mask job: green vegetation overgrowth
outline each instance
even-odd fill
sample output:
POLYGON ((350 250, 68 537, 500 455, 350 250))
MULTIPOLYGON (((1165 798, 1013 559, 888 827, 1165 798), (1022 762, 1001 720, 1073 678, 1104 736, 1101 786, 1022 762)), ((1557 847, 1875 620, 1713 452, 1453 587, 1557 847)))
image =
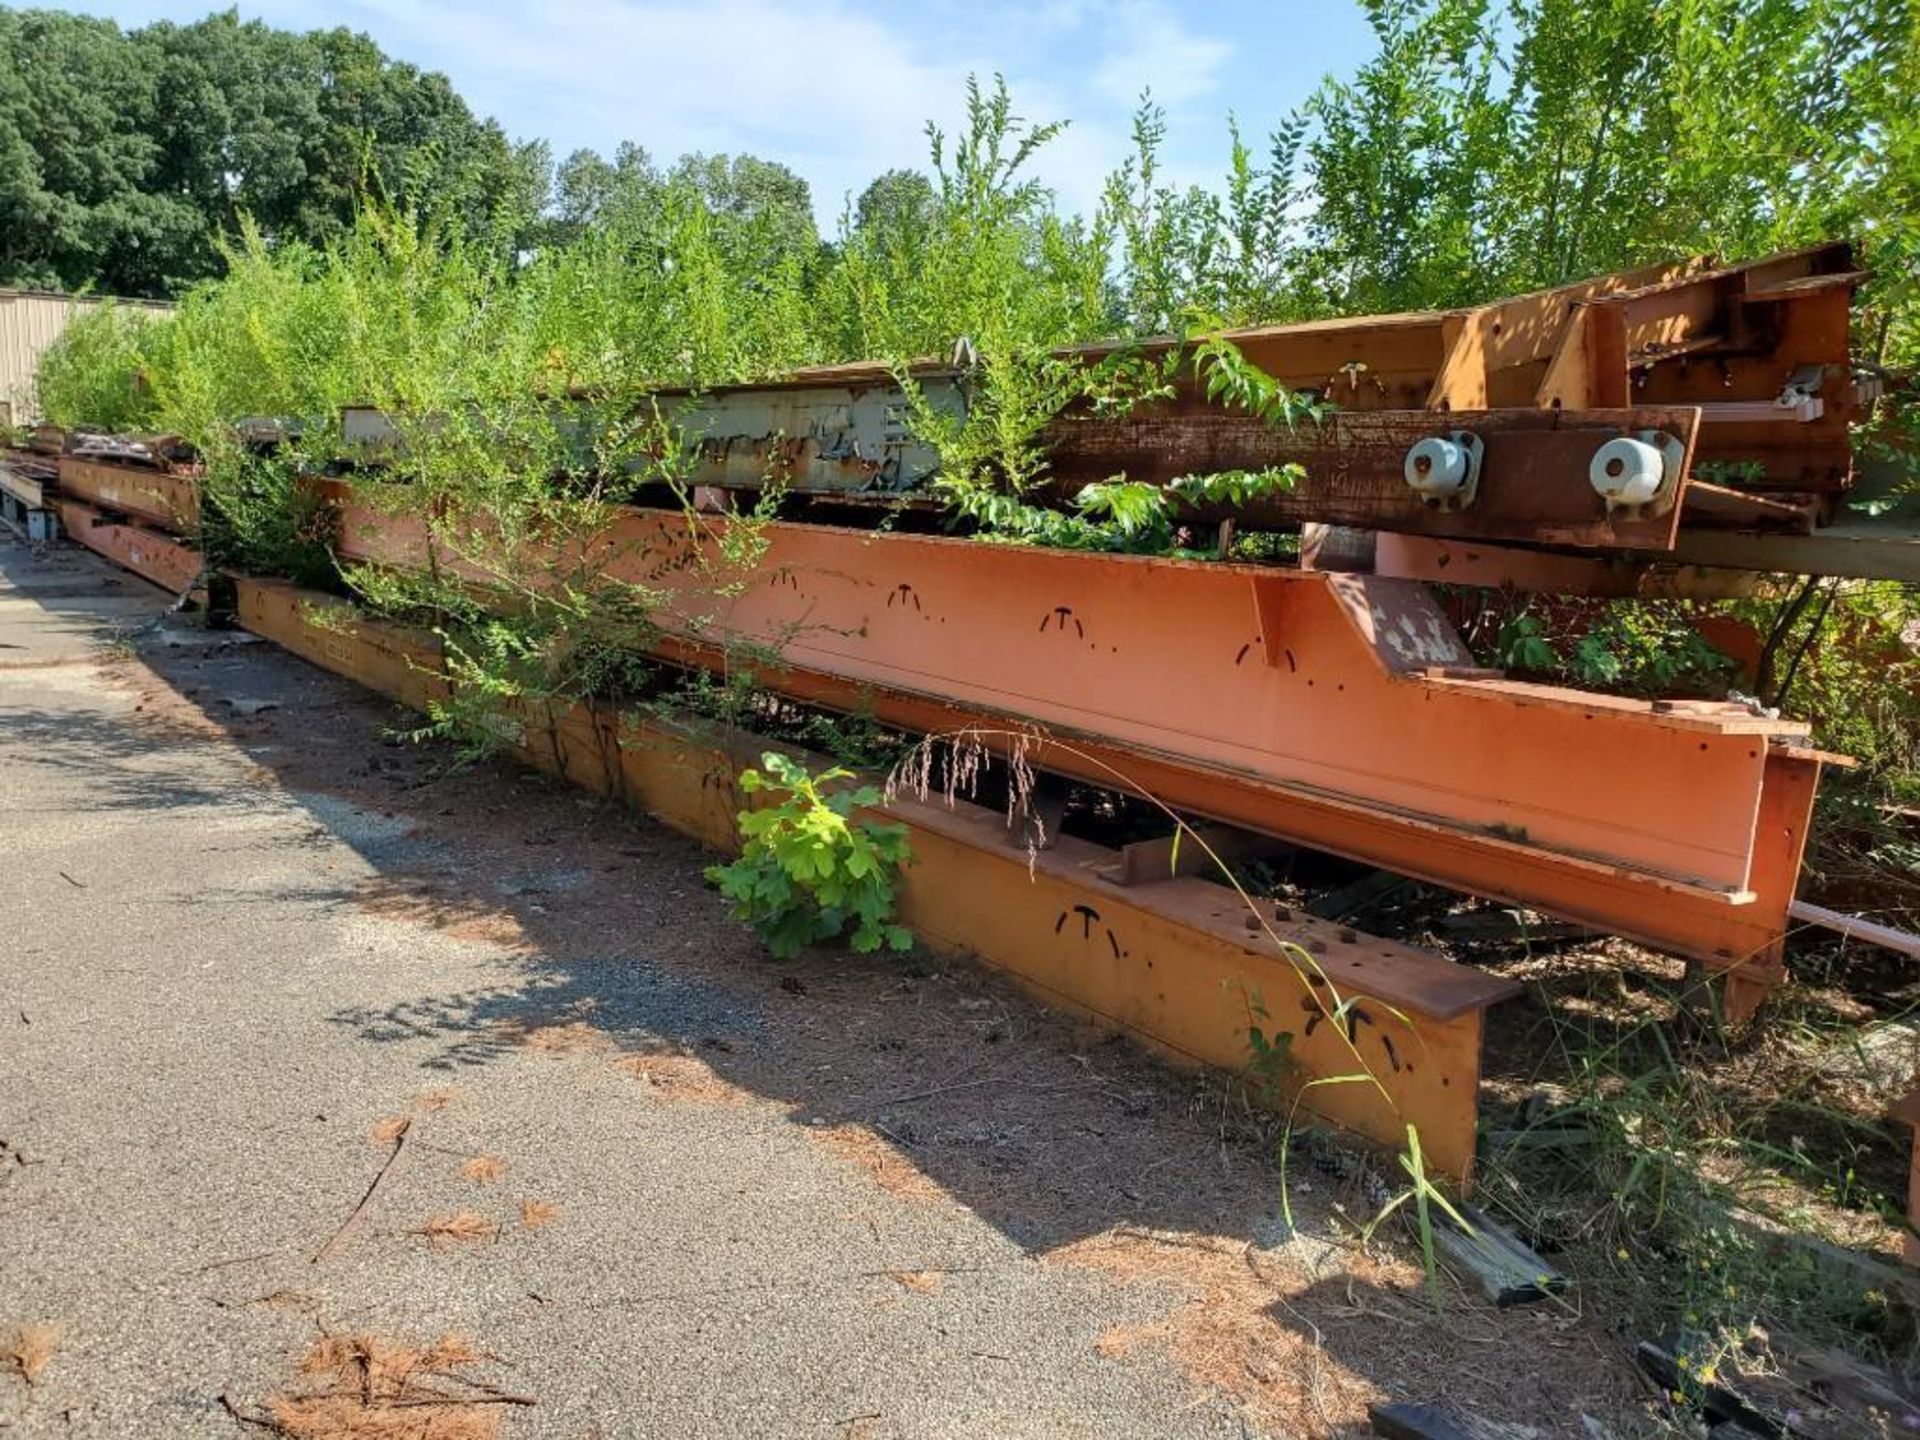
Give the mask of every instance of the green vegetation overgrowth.
MULTIPOLYGON (((537 226, 509 207, 476 210, 470 189, 368 171, 357 207, 338 224, 306 232, 235 209, 211 242, 220 277, 188 287, 173 318, 144 322, 111 305, 79 318, 47 360, 40 398, 55 423, 180 433, 208 458, 208 540, 218 559, 247 569, 308 574, 320 567, 292 469, 250 455, 232 422, 262 416, 297 425, 308 464, 339 457, 339 407, 364 403, 416 421, 394 469, 415 507, 453 496, 503 512, 502 526, 591 526, 628 490, 673 468, 638 399, 650 385, 711 386, 820 362, 946 355, 964 338, 979 358, 974 401, 963 424, 924 408, 915 421, 942 454, 941 490, 963 521, 1001 541, 1160 552, 1194 542, 1179 524, 1182 499, 1235 499, 1288 476, 1196 476, 1166 495, 1114 476, 1066 512, 1026 501, 1047 474, 1040 429, 1071 402, 1113 410, 1165 391, 1169 369, 1120 355, 1090 369, 1052 359, 1055 346, 1174 331, 1211 392, 1284 425, 1312 420, 1299 398, 1271 386, 1214 336, 1228 324, 1463 303, 1690 250, 1741 256, 1850 233, 1877 274, 1862 305, 1859 350, 1890 373, 1920 361, 1920 121, 1904 98, 1920 92, 1920 35, 1909 0, 1721 0, 1489 5, 1473 0, 1371 0, 1378 52, 1349 79, 1328 81, 1258 151, 1230 128, 1225 172, 1215 187, 1171 187, 1160 164, 1165 122, 1149 102, 1138 113, 1134 149, 1089 216, 1063 214, 1031 167, 1061 126, 1023 121, 1001 83, 972 87, 962 133, 929 132, 929 171, 884 174, 848 210, 830 242, 816 236, 806 183, 771 161, 697 155, 665 168, 631 145, 610 161, 576 154, 548 178, 537 226)), ((1896 587, 1840 586, 1798 606, 1792 591, 1745 606, 1781 656, 1761 699, 1820 718, 1824 737, 1864 755, 1873 804, 1911 803, 1912 701, 1875 685, 1870 705, 1840 703, 1835 674, 1873 678, 1873 649, 1914 622, 1913 598, 1896 587)), ((1622 608, 1578 633, 1490 601, 1495 654, 1522 669, 1627 689, 1708 688, 1728 677, 1675 608, 1622 608)), ((592 603, 539 602, 551 623, 618 638, 619 625, 586 626, 587 612, 643 616, 647 599, 592 587, 592 603)), ((1864 442, 1912 484, 1911 404, 1897 399, 1864 442)), ((34 12, 4 13, 14 32, 58 25, 34 12)))
MULTIPOLYGON (((1351 78, 1329 80, 1257 150, 1232 125, 1219 183, 1180 189, 1164 179, 1164 119, 1143 102, 1130 155, 1090 215, 1063 214, 1031 166, 1062 125, 1023 121, 1002 83, 971 86, 963 131, 929 130, 929 171, 881 175, 822 242, 804 180, 756 157, 690 156, 666 168, 632 145, 608 160, 582 152, 491 207, 406 146, 452 147, 424 131, 426 82, 363 48, 358 76, 402 98, 343 203, 335 189, 306 194, 328 223, 290 224, 288 198, 251 174, 205 231, 212 278, 187 287, 172 318, 145 319, 111 305, 79 317, 44 362, 40 400, 56 424, 179 433, 207 459, 207 545, 223 564, 312 578, 325 572, 294 463, 255 456, 233 425, 254 416, 297 427, 302 464, 340 459, 339 408, 373 404, 409 427, 391 473, 409 509, 494 514, 498 533, 590 531, 639 483, 676 480, 677 448, 640 401, 648 387, 748 380, 809 363, 945 355, 964 339, 978 358, 974 398, 963 424, 922 405, 913 421, 940 450, 940 490, 964 523, 1000 541, 1163 552, 1194 542, 1179 522, 1184 500, 1242 499, 1293 475, 1196 476, 1162 493, 1115 475, 1066 511, 1027 502, 1047 474, 1039 431, 1069 403, 1113 411, 1165 392, 1172 366, 1128 355, 1086 368, 1051 358, 1059 345, 1174 331, 1210 393, 1281 424, 1312 423, 1311 408, 1257 373, 1216 335, 1231 324, 1463 303, 1681 252, 1715 249, 1733 258, 1849 233, 1873 269, 1856 348, 1893 375, 1920 360, 1919 32, 1911 0, 1615 0, 1598 10, 1574 0, 1367 0, 1378 50, 1351 78)), ((1899 586, 1830 585, 1771 594, 1738 608, 1769 637, 1760 699, 1817 719, 1823 741, 1864 757, 1864 774, 1829 790, 1885 856, 1906 857, 1883 807, 1913 804, 1914 687, 1898 685, 1916 604, 1899 586)), ((1576 625, 1488 596, 1471 625, 1502 664, 1593 685, 1646 691, 1725 689, 1731 674, 1679 606, 1615 606, 1576 625)), ((224 18, 121 37, 110 25, 0 10, 0 47, 37 46, 26 87, 0 83, 0 116, 47 145, 48 74, 106 66, 116 44, 178 57, 350 45, 341 35, 293 37, 224 18)), ((637 637, 653 600, 584 574, 528 591, 514 665, 496 636, 460 650, 559 696, 616 667, 597 653, 637 637)), ((1913 489, 1912 402, 1897 397, 1862 443, 1913 489)), ((466 616, 458 596, 383 596, 391 604, 466 616)))

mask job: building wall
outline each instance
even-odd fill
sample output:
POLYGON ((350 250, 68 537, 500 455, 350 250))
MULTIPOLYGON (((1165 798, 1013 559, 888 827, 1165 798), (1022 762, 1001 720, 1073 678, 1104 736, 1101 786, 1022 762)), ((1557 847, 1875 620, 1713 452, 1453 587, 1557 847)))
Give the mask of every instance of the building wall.
MULTIPOLYGON (((39 357, 80 309, 102 303, 101 297, 6 290, 0 290, 0 424, 28 423, 38 418, 33 389, 39 357)), ((171 308, 156 301, 121 301, 127 306, 159 311, 171 308)))

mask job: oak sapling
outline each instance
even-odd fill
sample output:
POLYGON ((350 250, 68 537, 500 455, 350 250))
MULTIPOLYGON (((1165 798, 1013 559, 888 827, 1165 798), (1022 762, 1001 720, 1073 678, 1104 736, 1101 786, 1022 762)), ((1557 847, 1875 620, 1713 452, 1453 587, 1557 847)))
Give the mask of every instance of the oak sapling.
POLYGON ((733 904, 734 916, 752 926, 775 957, 792 958, 807 945, 842 938, 857 952, 910 949, 912 933, 894 922, 896 881, 910 854, 905 827, 854 818, 858 809, 881 804, 881 793, 874 785, 844 786, 854 773, 835 766, 813 777, 796 761, 771 750, 762 756, 761 769, 747 769, 739 779, 743 793, 768 796, 771 803, 742 811, 739 821, 744 846, 738 860, 708 868, 706 875, 733 904))

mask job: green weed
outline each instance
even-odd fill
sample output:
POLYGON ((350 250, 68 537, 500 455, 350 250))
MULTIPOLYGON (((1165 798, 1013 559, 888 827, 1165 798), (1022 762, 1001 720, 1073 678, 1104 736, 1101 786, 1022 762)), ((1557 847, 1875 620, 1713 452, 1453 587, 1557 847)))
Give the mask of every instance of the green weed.
POLYGON ((735 917, 751 925, 774 955, 789 959, 808 945, 844 937, 855 952, 911 949, 912 933, 892 921, 899 870, 910 858, 905 827, 855 818, 855 810, 880 804, 881 792, 874 786, 845 787, 853 773, 836 767, 814 775, 787 757, 771 750, 762 756, 761 768, 743 771, 738 784, 747 795, 767 794, 768 804, 741 812, 742 853, 737 860, 708 868, 707 876, 733 904, 735 917))

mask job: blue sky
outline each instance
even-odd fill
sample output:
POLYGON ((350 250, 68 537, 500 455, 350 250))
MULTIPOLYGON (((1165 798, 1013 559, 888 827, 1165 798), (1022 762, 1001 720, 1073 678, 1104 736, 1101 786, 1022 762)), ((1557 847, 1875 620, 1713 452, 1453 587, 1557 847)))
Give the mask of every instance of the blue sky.
MULTIPOLYGON (((448 75, 470 104, 520 138, 545 138, 558 158, 583 145, 608 153, 622 140, 635 140, 664 160, 690 150, 747 152, 786 162, 811 182, 823 225, 831 226, 846 195, 886 168, 925 161, 924 121, 955 122, 967 73, 1005 73, 1020 114, 1074 122, 1038 167, 1068 206, 1084 209, 1127 148, 1130 111, 1146 87, 1169 113, 1167 160, 1171 179, 1212 182, 1225 166, 1227 113, 1235 112, 1249 137, 1259 139, 1330 71, 1347 75, 1370 51, 1368 28, 1356 0, 1222 0, 1211 5, 1165 0, 936 0, 921 4, 842 0, 582 0, 531 7, 522 0, 239 0, 242 15, 300 29, 341 24, 369 33, 389 53, 448 75)), ((95 0, 66 6, 136 26, 157 18, 192 20, 214 7, 205 0, 95 0)))

